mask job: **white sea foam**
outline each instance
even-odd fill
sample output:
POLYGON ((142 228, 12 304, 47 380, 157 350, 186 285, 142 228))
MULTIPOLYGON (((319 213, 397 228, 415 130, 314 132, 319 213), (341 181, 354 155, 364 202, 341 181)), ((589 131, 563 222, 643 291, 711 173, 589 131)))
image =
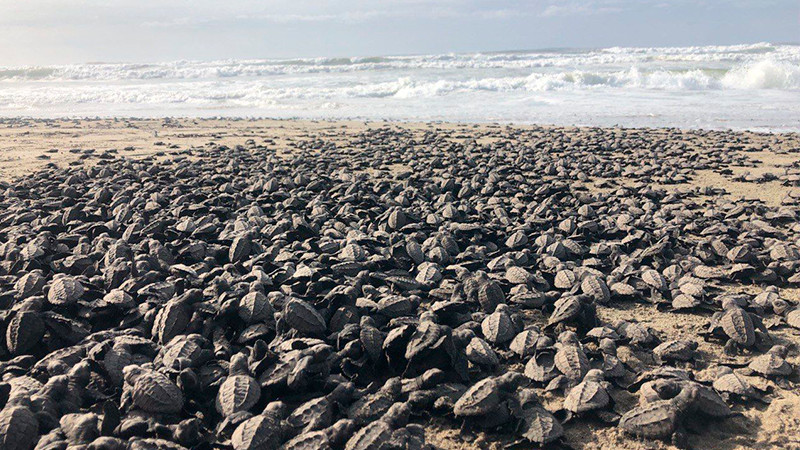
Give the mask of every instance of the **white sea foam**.
POLYGON ((179 61, 160 63, 104 63, 35 67, 0 67, 0 115, 232 115, 471 120, 504 120, 559 123, 726 127, 800 130, 800 46, 760 43, 744 45, 670 48, 612 48, 588 50, 552 50, 495 53, 270 60, 179 61))

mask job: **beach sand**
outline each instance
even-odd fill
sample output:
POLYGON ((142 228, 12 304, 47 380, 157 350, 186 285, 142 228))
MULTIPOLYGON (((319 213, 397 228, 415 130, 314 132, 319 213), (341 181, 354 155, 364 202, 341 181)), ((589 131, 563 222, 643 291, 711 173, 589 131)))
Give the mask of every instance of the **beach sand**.
MULTIPOLYGON (((7 119, 0 122, 0 181, 8 182, 49 166, 94 165, 106 158, 162 158, 186 153, 189 149, 214 144, 230 146, 243 145, 248 141, 279 150, 278 156, 291 158, 304 151, 305 143, 320 139, 338 146, 348 145, 365 129, 390 127, 421 135, 427 132, 440 132, 443 139, 472 140, 483 143, 524 136, 523 145, 534 145, 537 138, 554 133, 571 138, 578 138, 589 133, 590 129, 555 127, 510 127, 506 125, 487 124, 348 122, 273 120, 197 120, 193 119, 159 120, 41 120, 7 119), (510 133, 516 129, 534 130, 527 134, 510 133)), ((775 135, 744 132, 726 136, 721 142, 715 133, 656 129, 652 130, 615 130, 621 134, 645 134, 657 140, 662 139, 665 146, 700 152, 713 148, 727 148, 733 153, 746 156, 747 164, 732 167, 728 175, 712 170, 699 170, 690 182, 673 184, 653 183, 653 187, 674 190, 701 188, 724 189, 732 200, 737 198, 758 199, 768 205, 778 206, 797 189, 778 181, 760 183, 733 181, 735 177, 747 175, 783 174, 787 167, 797 162, 800 149, 800 135, 775 135)), ((771 383, 775 399, 772 404, 745 408, 741 416, 710 424, 711 430, 691 437, 690 443, 698 448, 740 448, 800 445, 800 394, 771 383)), ((662 336, 695 338, 707 325, 709 317, 693 314, 660 313, 651 305, 616 305, 612 308, 599 308, 599 316, 605 320, 636 318, 654 329, 662 336)), ((635 440, 624 435, 616 428, 581 421, 567 427, 566 443, 575 448, 669 448, 664 442, 635 440)), ((465 435, 450 421, 437 419, 429 426, 429 442, 444 448, 499 448, 511 442, 504 438, 465 435)), ((789 327, 774 332, 777 339, 796 348, 800 342, 800 333, 789 327)), ((588 189, 613 189, 629 182, 625 179, 585 183, 588 189)), ((704 359, 711 361, 719 358, 721 345, 709 346, 700 339, 700 350, 704 359)), ((634 395, 620 394, 617 403, 629 407, 637 401, 634 395)), ((783 298, 800 301, 800 290, 782 289, 783 298)), ((788 361, 796 365, 800 362, 795 349, 788 361)), ((399 172, 412 170, 400 163, 392 169, 399 172)), ((759 290, 750 286, 734 288, 753 293, 759 290)))
MULTIPOLYGON (((216 144, 229 146, 242 145, 251 140, 289 155, 303 140, 318 139, 341 144, 365 130, 386 127, 409 130, 415 133, 440 130, 448 131, 447 139, 456 140, 474 139, 480 144, 507 139, 509 129, 529 129, 533 127, 485 124, 389 122, 240 119, 112 119, 79 120, 0 119, 0 180, 8 181, 53 164, 57 166, 94 164, 104 152, 126 158, 159 157, 181 153, 189 148, 216 144)), ((773 134, 742 132, 735 134, 749 141, 745 154, 754 162, 753 167, 733 167, 733 176, 747 174, 781 173, 785 166, 797 161, 800 148, 800 134, 773 134)), ((700 187, 724 188, 732 198, 759 199, 770 205, 776 205, 792 190, 776 181, 757 183, 739 182, 710 170, 700 170, 690 183, 653 186, 669 189, 700 187)), ((669 138, 669 144, 690 149, 737 144, 716 142, 701 132, 658 129, 638 130, 651 136, 669 138)), ((544 127, 539 133, 554 131, 575 135, 586 132, 587 127, 544 127)))

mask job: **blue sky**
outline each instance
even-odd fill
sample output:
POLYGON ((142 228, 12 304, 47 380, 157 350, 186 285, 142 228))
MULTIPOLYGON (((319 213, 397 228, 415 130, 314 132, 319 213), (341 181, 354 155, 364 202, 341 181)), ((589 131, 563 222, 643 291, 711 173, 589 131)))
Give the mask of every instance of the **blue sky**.
POLYGON ((800 0, 528 0, 296 0, 286 1, 264 0, 0 0, 0 66, 105 61, 129 61, 133 62, 199 59, 335 56, 465 52, 563 47, 647 46, 674 46, 766 42, 800 42, 800 0))

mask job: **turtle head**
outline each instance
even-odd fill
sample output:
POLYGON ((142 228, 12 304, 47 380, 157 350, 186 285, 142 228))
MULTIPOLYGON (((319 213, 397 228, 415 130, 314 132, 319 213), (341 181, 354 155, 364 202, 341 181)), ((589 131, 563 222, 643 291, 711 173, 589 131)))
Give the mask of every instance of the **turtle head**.
POLYGON ((699 390, 698 386, 694 384, 687 383, 682 385, 679 393, 671 401, 679 408, 684 408, 688 407, 694 403, 697 398, 699 394, 699 390))
POLYGON ((575 344, 579 343, 579 339, 576 333, 568 330, 561 333, 558 337, 558 342, 564 344, 575 344))
POLYGON ((240 375, 247 374, 249 371, 247 359, 246 355, 243 353, 237 353, 232 356, 230 361, 229 370, 230 375, 240 375))
POLYGON ((540 400, 534 389, 525 388, 527 389, 521 389, 517 394, 519 401, 520 406, 524 409, 526 405, 533 404, 539 404, 540 400))
POLYGON ((612 339, 608 338, 603 338, 600 342, 599 346, 602 352, 606 354, 610 354, 615 355, 617 350, 616 344, 612 339))
POLYGON ((785 358, 788 354, 788 350, 786 346, 782 345, 778 344, 780 345, 775 345, 767 352, 769 353, 777 356, 781 358, 785 358))
POLYGON ((133 385, 138 378, 144 371, 140 366, 134 365, 128 365, 122 369, 124 381, 128 384, 133 385))
POLYGON ((592 369, 588 371, 584 377, 585 382, 586 381, 591 381, 600 382, 604 380, 605 376, 604 372, 602 370, 596 369, 592 369))
POLYGON ((502 389, 513 390, 523 385, 527 381, 527 377, 517 372, 508 372, 498 377, 497 380, 502 389))
POLYGON ((739 307, 739 306, 735 299, 733 298, 727 297, 729 298, 725 298, 722 302, 722 306, 723 310, 727 310, 739 307))

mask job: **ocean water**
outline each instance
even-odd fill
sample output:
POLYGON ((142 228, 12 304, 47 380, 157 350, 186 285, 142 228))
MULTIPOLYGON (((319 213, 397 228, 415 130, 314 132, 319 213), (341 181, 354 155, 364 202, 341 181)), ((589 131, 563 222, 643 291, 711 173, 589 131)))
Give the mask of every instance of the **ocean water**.
POLYGON ((226 116, 468 121, 640 127, 666 127, 800 131, 800 46, 760 43, 748 45, 656 48, 616 48, 370 57, 200 61, 179 61, 160 63, 98 63, 54 66, 0 67, 0 116, 64 117, 123 116, 226 116))

